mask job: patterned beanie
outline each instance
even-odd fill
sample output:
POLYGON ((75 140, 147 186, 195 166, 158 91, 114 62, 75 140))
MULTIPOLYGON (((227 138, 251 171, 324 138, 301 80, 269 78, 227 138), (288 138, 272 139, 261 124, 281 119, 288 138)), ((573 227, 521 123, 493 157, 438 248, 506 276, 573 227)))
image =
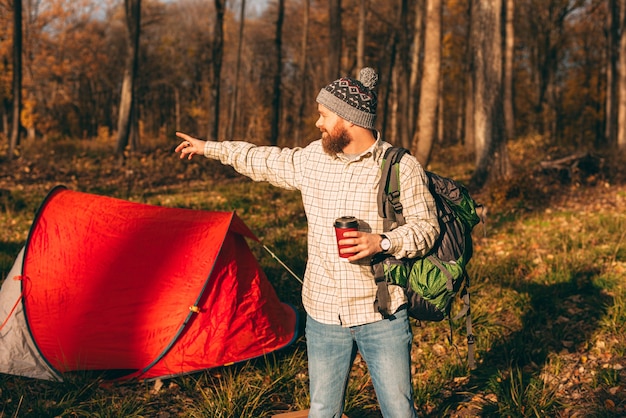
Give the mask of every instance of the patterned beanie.
POLYGON ((378 75, 372 68, 366 67, 361 70, 359 76, 358 80, 348 77, 344 77, 334 81, 322 89, 318 95, 316 101, 346 120, 364 128, 373 129, 376 116, 377 96, 373 90, 378 80, 378 75))

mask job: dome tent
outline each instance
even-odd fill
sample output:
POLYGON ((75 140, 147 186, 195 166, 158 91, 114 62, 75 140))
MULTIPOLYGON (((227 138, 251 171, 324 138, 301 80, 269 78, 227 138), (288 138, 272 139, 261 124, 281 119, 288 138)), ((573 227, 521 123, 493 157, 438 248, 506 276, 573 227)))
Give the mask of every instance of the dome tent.
POLYGON ((280 301, 247 244, 246 238, 258 240, 234 212, 215 212, 154 206, 74 191, 58 186, 49 193, 36 214, 25 245, 0 290, 0 319, 4 321, 0 334, 0 372, 50 380, 61 380, 64 372, 84 370, 121 370, 121 380, 165 377, 189 373, 254 358, 289 345, 296 337, 297 314, 292 307, 280 301))

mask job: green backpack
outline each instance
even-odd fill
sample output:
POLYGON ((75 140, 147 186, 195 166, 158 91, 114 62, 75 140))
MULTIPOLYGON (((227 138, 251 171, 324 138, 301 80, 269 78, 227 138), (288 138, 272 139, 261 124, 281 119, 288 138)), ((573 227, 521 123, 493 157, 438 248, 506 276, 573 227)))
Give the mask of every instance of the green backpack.
MULTIPOLYGON (((388 285, 402 286, 407 296, 409 316, 421 321, 440 321, 446 318, 451 320, 466 316, 467 337, 469 348, 469 366, 474 368, 473 337, 471 326, 469 287, 469 280, 466 267, 473 254, 471 230, 481 221, 476 209, 482 205, 477 204, 464 186, 448 178, 426 171, 429 189, 435 200, 440 224, 440 233, 432 249, 426 256, 399 260, 391 256, 375 257, 371 262, 378 289, 375 304, 375 308, 386 317, 390 316, 388 285), (451 305, 458 294, 462 298, 464 306, 454 318, 450 318, 451 305)), ((378 194, 379 215, 383 218, 384 231, 388 231, 405 223, 400 202, 399 163, 403 155, 410 152, 404 148, 390 147, 385 152, 378 194)))

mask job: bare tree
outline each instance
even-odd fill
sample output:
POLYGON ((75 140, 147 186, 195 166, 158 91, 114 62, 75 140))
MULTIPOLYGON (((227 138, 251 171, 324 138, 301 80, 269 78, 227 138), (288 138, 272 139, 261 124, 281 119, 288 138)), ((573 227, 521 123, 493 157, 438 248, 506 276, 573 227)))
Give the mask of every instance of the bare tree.
POLYGON ((138 57, 140 30, 141 0, 124 0, 126 23, 128 34, 128 53, 124 73, 120 98, 118 121, 117 144, 116 152, 121 159, 124 160, 124 150, 128 146, 135 104, 134 91, 135 84, 138 67, 138 57))
POLYGON ((239 79, 242 57, 242 50, 244 39, 245 10, 246 6, 246 0, 241 0, 239 20, 238 42, 236 64, 235 77, 232 96, 230 112, 230 123, 227 135, 228 139, 232 139, 234 135, 234 130, 236 122, 236 112, 238 104, 239 79))
MULTIPOLYGON (((411 48, 411 58, 409 82, 409 101, 407 105, 408 109, 408 113, 407 124, 408 132, 413 133, 415 129, 415 122, 417 111, 416 100, 417 102, 419 86, 420 60, 422 50, 421 45, 422 37, 423 15, 424 0, 417 0, 415 6, 415 16, 413 24, 413 42, 411 48)), ((408 148, 411 144, 404 144, 408 148)))
POLYGON ((378 87, 381 94, 379 97, 379 102, 384 103, 387 111, 382 119, 382 125, 381 130, 383 138, 394 138, 397 134, 396 130, 397 126, 397 99, 396 95, 397 87, 397 78, 394 69, 396 65, 398 28, 394 27, 387 35, 386 45, 385 50, 390 52, 385 64, 387 69, 386 73, 391 75, 386 78, 385 88, 378 87), (388 124, 392 128, 388 129, 388 124))
POLYGON ((562 122, 559 118, 562 106, 561 102, 563 89, 559 80, 559 67, 565 58, 567 50, 565 46, 568 41, 567 18, 586 3, 586 0, 532 0, 517 4, 524 8, 526 32, 531 34, 528 41, 528 54, 531 64, 532 84, 535 90, 534 96, 535 118, 534 127, 536 131, 549 137, 556 138, 560 136, 560 129, 562 122))
POLYGON ((609 0, 608 5, 609 9, 607 15, 608 21, 606 83, 606 98, 605 107, 606 111, 605 124, 605 140, 606 144, 615 144, 617 140, 618 94, 618 87, 619 79, 617 66, 620 54, 619 47, 620 38, 619 34, 620 24, 618 0, 609 0))
POLYGON ((441 75, 441 55, 442 17, 443 5, 442 0, 426 0, 426 17, 424 51, 424 63, 421 84, 417 130, 414 134, 412 142, 412 153, 424 167, 428 166, 436 130, 437 105, 439 101, 439 79, 441 75))
POLYGON ((413 128, 406 122, 412 119, 413 112, 410 105, 411 90, 406 87, 410 85, 411 73, 411 65, 409 31, 406 29, 409 28, 408 17, 409 13, 409 4, 408 0, 401 0, 400 3, 398 20, 397 37, 396 36, 397 47, 396 62, 394 66, 394 86, 396 106, 399 110, 399 114, 395 125, 397 128, 397 134, 400 144, 405 147, 410 147, 411 138, 413 131, 408 129, 413 128))
POLYGON ((476 144, 474 126, 474 82, 473 71, 465 77, 465 86, 464 97, 465 101, 464 106, 464 148, 468 153, 470 155, 474 154, 476 150, 476 144))
POLYGON ((502 25, 501 21, 502 11, 502 0, 490 0, 473 2, 473 22, 476 26, 472 40, 475 59, 474 76, 474 126, 476 145, 476 168, 470 181, 472 187, 481 188, 489 182, 510 177, 511 168, 506 145, 506 134, 504 126, 504 113, 502 97, 503 93, 502 25))
POLYGON ((618 89, 620 93, 619 96, 619 105, 617 127, 617 143, 618 149, 622 152, 626 152, 626 0, 620 0, 620 35, 621 33, 619 52, 619 84, 618 89))
POLYGON ((12 84, 13 96, 13 116, 11 134, 9 142, 8 158, 12 159, 16 148, 19 144, 21 126, 22 90, 22 0, 15 0, 14 2, 13 55, 13 80, 12 84))
POLYGON ((212 66, 213 70, 211 88, 211 102, 208 107, 213 109, 213 118, 208 137, 213 140, 217 140, 219 137, 220 106, 221 92, 220 86, 221 82, 221 73, 223 57, 224 41, 224 24, 225 0, 214 0, 216 19, 214 27, 214 37, 212 45, 212 66))
POLYGON ((465 48, 464 79, 464 88, 462 93, 463 109, 463 139, 464 149, 471 155, 475 154, 474 121, 474 81, 473 77, 474 69, 474 55, 472 49, 473 39, 476 35, 472 17, 473 0, 468 0, 467 17, 467 39, 465 48))
POLYGON ((342 75, 341 74, 342 39, 341 14, 341 0, 329 0, 329 53, 328 80, 332 80, 342 75))
POLYGON ((515 0, 506 0, 505 17, 505 39, 504 62, 504 109, 505 127, 508 138, 514 138, 515 134, 514 103, 513 92, 514 47, 515 42, 514 21, 515 0))
POLYGON ((280 114, 281 90, 282 70, 282 31, 284 19, 284 13, 285 9, 284 4, 284 0, 278 0, 278 14, 276 24, 276 32, 275 41, 276 55, 273 96, 272 105, 271 130, 270 137, 270 143, 275 146, 278 143, 280 114))
MULTIPOLYGON (((304 4, 302 28, 302 34, 300 47, 299 66, 299 82, 298 84, 304 88, 308 85, 305 81, 307 66, 307 56, 308 36, 310 12, 310 0, 304 0, 304 4)), ((294 146, 300 146, 301 126, 301 121, 303 120, 305 107, 304 92, 303 94, 297 95, 297 100, 299 100, 298 107, 297 120, 294 139, 294 146)))
POLYGON ((402 117, 400 114, 402 110, 402 96, 400 87, 403 83, 401 79, 404 73, 404 63, 401 54, 403 50, 402 43, 405 25, 403 23, 406 19, 405 0, 400 0, 401 6, 397 8, 395 19, 387 41, 387 50, 391 51, 387 64, 389 77, 387 79, 387 87, 382 91, 385 91, 384 103, 386 109, 382 132, 384 137, 388 140, 396 143, 399 141, 402 146, 410 148, 410 144, 403 142, 402 133, 402 117))
POLYGON ((361 68, 365 67, 365 61, 364 57, 365 53, 365 33, 367 10, 367 4, 368 0, 359 0, 359 15, 357 35, 357 43, 356 60, 357 64, 356 73, 357 77, 361 68))
POLYGON ((445 131, 446 133, 444 118, 446 110, 445 107, 445 102, 443 92, 444 87, 444 83, 443 76, 440 76, 439 80, 438 93, 438 101, 436 117, 437 125, 435 138, 439 143, 443 143, 445 139, 445 131))

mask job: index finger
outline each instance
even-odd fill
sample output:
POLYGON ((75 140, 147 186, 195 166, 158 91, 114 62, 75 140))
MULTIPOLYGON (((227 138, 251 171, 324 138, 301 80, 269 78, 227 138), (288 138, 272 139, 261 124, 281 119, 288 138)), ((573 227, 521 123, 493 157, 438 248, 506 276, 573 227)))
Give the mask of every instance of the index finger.
POLYGON ((189 135, 182 132, 176 132, 175 135, 180 138, 184 140, 186 140, 195 139, 189 135))
MULTIPOLYGON (((176 136, 184 140, 189 142, 189 144, 192 144, 191 140, 194 138, 182 132, 175 132, 176 136)), ((183 142, 180 144, 175 148, 175 152, 179 152, 180 150, 184 148, 184 146, 185 142, 183 142)))

